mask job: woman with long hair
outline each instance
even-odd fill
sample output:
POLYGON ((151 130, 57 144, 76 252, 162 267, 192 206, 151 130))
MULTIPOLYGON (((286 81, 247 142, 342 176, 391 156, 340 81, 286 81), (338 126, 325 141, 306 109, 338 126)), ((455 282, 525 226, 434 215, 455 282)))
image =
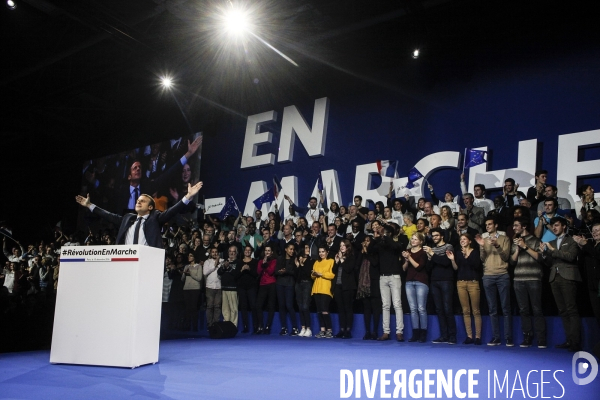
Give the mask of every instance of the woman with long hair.
POLYGON ((329 306, 332 296, 332 289, 331 284, 335 276, 333 272, 334 259, 327 259, 328 251, 327 246, 320 245, 318 249, 319 260, 315 261, 311 275, 313 282, 311 294, 315 300, 318 315, 320 323, 320 332, 314 337, 321 338, 333 338, 332 329, 331 317, 329 313, 329 306))
POLYGON ((334 337, 347 339, 352 338, 351 333, 354 315, 353 310, 356 288, 355 270, 356 258, 354 254, 352 245, 348 239, 343 239, 340 243, 339 251, 335 256, 335 260, 333 272, 337 276, 335 277, 334 298, 337 304, 340 332, 334 337))
POLYGON ((445 252, 451 261, 454 269, 458 271, 457 280, 457 291, 463 312, 463 315, 467 336, 463 344, 470 344, 481 345, 481 333, 482 321, 480 311, 480 285, 482 266, 479 249, 473 245, 473 238, 467 233, 460 235, 459 240, 461 251, 456 253, 449 251, 445 252), (473 313, 475 324, 475 339, 473 336, 471 321, 471 312, 473 313))
POLYGON ((423 248, 425 238, 422 233, 416 233, 411 236, 410 243, 410 249, 401 253, 405 259, 403 268, 406 273, 406 284, 405 288, 411 314, 411 321, 413 329, 412 338, 407 341, 412 342, 416 342, 425 343, 427 334, 427 298, 429 290, 426 266, 428 258, 423 248))
POLYGON ((453 213, 450 207, 446 205, 445 205, 440 208, 440 216, 442 221, 440 225, 441 228, 447 230, 454 229, 455 223, 455 221, 453 213))
POLYGON ((258 280, 257 267, 258 261, 252 257, 254 250, 252 246, 246 245, 243 250, 243 256, 241 264, 242 265, 238 282, 238 289, 239 307, 242 317, 243 329, 242 333, 248 333, 249 329, 249 317, 248 312, 251 311, 252 315, 252 325, 255 332, 258 328, 258 320, 256 307, 256 303, 258 287, 258 280))
POLYGON ((271 244, 269 243, 263 248, 263 258, 258 261, 257 270, 259 278, 259 284, 258 295, 256 305, 258 320, 258 327, 255 331, 255 334, 270 334, 270 332, 274 316, 276 300, 276 282, 275 273, 277 260, 271 244), (266 326, 263 323, 263 307, 266 300, 268 307, 268 318, 266 326))
POLYGON ((376 252, 369 252, 369 247, 373 239, 369 236, 366 236, 361 244, 361 250, 357 260, 357 265, 360 265, 357 289, 357 299, 362 299, 363 307, 363 314, 365 330, 365 334, 362 340, 376 340, 378 337, 378 329, 382 312, 382 302, 379 283, 380 274, 379 273, 378 256, 376 252))
POLYGON ((339 216, 339 214, 340 208, 338 203, 336 202, 331 202, 331 203, 328 209, 325 203, 324 204, 324 209, 326 216, 326 220, 327 224, 335 223, 334 222, 335 218, 339 216))
POLYGON ((311 291, 313 284, 311 275, 315 261, 310 258, 310 247, 308 244, 304 244, 298 247, 297 256, 295 260, 296 269, 295 274, 295 285, 296 299, 300 316, 300 320, 301 330, 298 336, 305 337, 312 337, 311 324, 311 318, 309 309, 311 298, 311 291))
POLYGON ((183 290, 183 296, 185 308, 185 327, 191 326, 192 331, 198 331, 198 304, 201 288, 201 283, 203 275, 202 267, 196 262, 195 257, 193 253, 188 253, 188 264, 184 267, 182 276, 181 278, 184 283, 183 290))

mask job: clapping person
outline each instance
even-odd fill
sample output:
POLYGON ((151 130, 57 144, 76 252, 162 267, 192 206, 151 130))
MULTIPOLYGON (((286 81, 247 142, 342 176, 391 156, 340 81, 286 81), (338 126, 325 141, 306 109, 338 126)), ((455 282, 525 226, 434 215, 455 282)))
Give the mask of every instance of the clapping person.
POLYGON ((313 267, 315 261, 310 258, 310 248, 306 243, 298 249, 298 255, 295 260, 296 269, 295 274, 296 282, 295 286, 296 296, 300 317, 301 332, 297 336, 306 337, 312 337, 310 309, 311 291, 313 284, 311 276, 313 267))
POLYGON ((328 250, 326 246, 320 245, 318 248, 318 253, 319 259, 314 263, 311 277, 313 280, 313 285, 311 293, 315 300, 320 324, 320 332, 314 337, 321 338, 333 338, 332 329, 331 317, 329 313, 329 306, 332 296, 332 281, 335 276, 333 272, 334 260, 327 258, 328 250))
POLYGON ((198 304, 201 288, 201 283, 203 275, 202 267, 195 261, 195 257, 193 253, 188 253, 188 265, 185 266, 181 278, 184 282, 183 291, 183 296, 185 308, 186 327, 190 325, 193 332, 198 330, 198 304))
POLYGON ((339 243, 339 249, 334 258, 335 262, 333 271, 335 275, 334 298, 336 302, 338 311, 340 331, 335 337, 348 339, 352 337, 351 332, 354 318, 353 307, 356 289, 355 268, 356 258, 351 244, 349 240, 345 239, 339 243))
POLYGON ((257 265, 257 272, 259 276, 259 287, 256 307, 258 319, 258 327, 255 331, 255 334, 270 334, 272 323, 274 317, 276 298, 276 280, 275 275, 277 260, 275 257, 272 245, 268 244, 264 247, 263 254, 257 265), (268 313, 268 318, 266 326, 262 323, 264 322, 263 307, 267 301, 268 313))
POLYGON ((474 245, 472 235, 465 233, 459 236, 460 252, 455 253, 451 250, 446 250, 446 255, 451 261, 453 269, 457 271, 457 291, 462 309, 464 322, 467 336, 463 344, 470 344, 481 345, 481 339, 482 321, 480 311, 480 285, 482 266, 479 249, 474 245), (471 314, 473 314, 475 325, 475 337, 473 337, 471 314))
POLYGON ((416 233, 411 236, 410 245, 410 249, 401 253, 405 260, 402 267, 406 274, 406 285, 405 289, 410 309, 413 330, 412 337, 407 341, 412 342, 418 341, 422 343, 426 341, 427 331, 427 298, 429 291, 429 284, 426 266, 428 259, 426 254, 423 249, 425 238, 423 234, 416 233))
POLYGON ((252 311, 252 324, 255 332, 257 330, 258 326, 256 302, 258 287, 257 260, 252 258, 253 250, 252 246, 246 245, 243 252, 243 257, 241 261, 241 266, 240 275, 238 281, 238 287, 239 309, 241 313, 243 325, 243 333, 248 333, 249 329, 249 324, 248 311, 252 311))
POLYGON ((382 302, 379 283, 380 277, 378 255, 377 253, 369 250, 373 240, 371 236, 365 236, 362 241, 358 258, 357 263, 360 267, 359 272, 357 292, 357 299, 362 299, 364 309, 363 314, 365 329, 366 333, 362 340, 376 340, 378 337, 378 330, 382 309, 382 302), (371 319, 373 323, 371 328, 371 319))
POLYGON ((299 332, 297 328, 297 320, 295 311, 293 306, 294 294, 295 256, 295 247, 293 243, 288 243, 285 248, 283 255, 278 258, 275 274, 276 280, 276 288, 279 307, 279 314, 281 325, 280 335, 288 335, 286 312, 289 313, 292 325, 291 336, 298 336, 299 332))

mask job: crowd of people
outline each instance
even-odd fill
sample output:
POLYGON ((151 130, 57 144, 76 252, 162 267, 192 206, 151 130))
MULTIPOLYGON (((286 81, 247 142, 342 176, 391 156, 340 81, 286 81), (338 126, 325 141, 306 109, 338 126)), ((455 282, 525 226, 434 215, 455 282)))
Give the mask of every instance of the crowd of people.
MULTIPOLYGON (((323 199, 311 198, 306 209, 297 205, 286 195, 289 214, 284 219, 277 208, 264 217, 259 209, 254 216, 232 216, 223 221, 208 215, 182 225, 166 222, 162 227, 162 246, 166 251, 163 290, 163 321, 168 330, 195 331, 200 329, 199 313, 205 313, 207 328, 223 319, 240 327, 243 333, 270 334, 276 309, 280 320, 280 335, 325 338, 352 338, 354 312, 363 312, 365 340, 405 340, 404 318, 395 318, 395 327, 390 326, 392 309, 398 317, 410 312, 411 333, 408 342, 428 342, 428 312, 438 316, 440 335, 432 343, 457 344, 456 314, 462 314, 467 344, 482 345, 482 315, 487 309, 493 338, 486 344, 514 346, 512 323, 514 313, 520 316, 523 339, 519 346, 547 347, 546 316, 559 312, 567 341, 556 346, 577 352, 581 347, 580 309, 591 310, 600 324, 600 210, 590 184, 578 188, 583 207, 575 214, 568 200, 559 197, 555 186, 546 183, 547 171, 536 172, 536 185, 523 194, 512 179, 506 179, 502 195, 488 200, 485 185, 475 185, 473 194, 467 193, 461 176, 462 195, 445 194, 441 201, 430 184, 431 200, 406 196, 394 199, 392 185, 386 203, 378 202, 370 210, 358 195, 352 205, 324 204, 323 199), (339 331, 333 332, 332 311, 337 314, 339 331), (318 324, 312 324, 310 311, 317 312, 318 324), (498 319, 503 317, 503 336, 498 319)), ((60 246, 115 244, 116 228, 108 224, 82 238, 68 237, 59 232, 53 242, 26 246, 5 238, 2 246, 7 259, 3 273, 3 313, 17 309, 31 299, 53 300, 60 276, 60 246)))

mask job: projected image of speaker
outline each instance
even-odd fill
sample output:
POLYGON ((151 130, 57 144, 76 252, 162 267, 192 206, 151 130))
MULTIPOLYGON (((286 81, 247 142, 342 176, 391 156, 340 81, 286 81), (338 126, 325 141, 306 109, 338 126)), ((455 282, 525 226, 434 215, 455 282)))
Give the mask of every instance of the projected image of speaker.
POLYGON ((218 322, 212 325, 209 329, 209 334, 211 339, 222 339, 231 338, 235 337, 238 331, 237 327, 230 321, 221 321, 223 322, 218 322))

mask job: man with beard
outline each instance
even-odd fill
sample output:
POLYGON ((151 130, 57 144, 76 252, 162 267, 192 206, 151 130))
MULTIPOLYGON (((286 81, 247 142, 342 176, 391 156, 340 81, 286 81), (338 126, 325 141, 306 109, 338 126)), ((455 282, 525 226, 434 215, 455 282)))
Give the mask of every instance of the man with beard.
POLYGON ((556 239, 549 242, 542 242, 540 247, 546 264, 551 267, 549 280, 567 338, 565 342, 554 347, 566 349, 572 352, 580 351, 581 322, 576 299, 578 282, 582 281, 577 263, 578 247, 574 239, 566 234, 567 225, 565 219, 560 217, 553 217, 549 222, 556 239))
POLYGON ((520 347, 531 347, 534 330, 531 323, 531 310, 533 310, 535 333, 537 337, 538 348, 546 348, 546 323, 542 311, 542 280, 543 274, 540 249, 541 241, 529 232, 529 220, 524 218, 516 218, 513 223, 514 238, 511 250, 510 264, 514 265, 514 279, 513 284, 521 318, 521 325, 524 337, 520 347), (531 309, 529 304, 531 301, 531 309))
POLYGON ((454 279, 454 271, 451 260, 447 256, 447 252, 454 252, 453 246, 444 242, 443 231, 439 228, 432 228, 430 231, 434 247, 426 246, 422 247, 428 257, 427 268, 431 272, 430 281, 430 288, 434 301, 440 329, 440 337, 431 342, 437 344, 445 343, 452 344, 457 344, 456 333, 456 324, 453 312, 453 296, 455 284, 454 279))

